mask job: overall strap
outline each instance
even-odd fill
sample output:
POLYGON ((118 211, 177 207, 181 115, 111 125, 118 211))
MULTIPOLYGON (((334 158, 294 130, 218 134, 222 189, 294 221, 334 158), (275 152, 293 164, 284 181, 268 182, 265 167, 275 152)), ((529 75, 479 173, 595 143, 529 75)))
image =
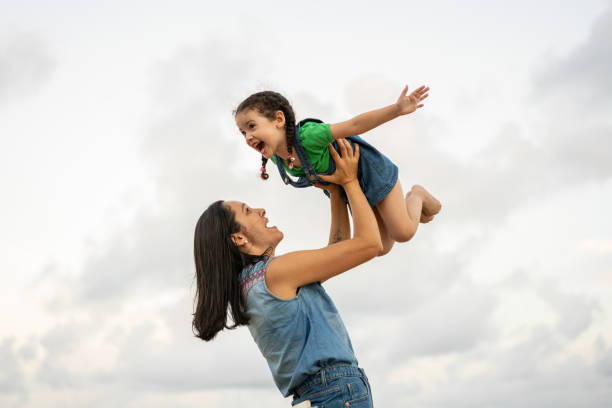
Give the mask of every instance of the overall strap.
POLYGON ((311 186, 315 182, 323 182, 317 176, 315 171, 301 143, 300 136, 300 129, 303 124, 310 122, 322 123, 322 121, 317 119, 308 118, 301 121, 295 126, 294 147, 296 152, 300 160, 305 176, 300 177, 297 181, 294 181, 286 172, 282 163, 283 159, 276 155, 276 162, 277 168, 282 179, 285 184, 290 184, 295 187, 300 188, 311 186))

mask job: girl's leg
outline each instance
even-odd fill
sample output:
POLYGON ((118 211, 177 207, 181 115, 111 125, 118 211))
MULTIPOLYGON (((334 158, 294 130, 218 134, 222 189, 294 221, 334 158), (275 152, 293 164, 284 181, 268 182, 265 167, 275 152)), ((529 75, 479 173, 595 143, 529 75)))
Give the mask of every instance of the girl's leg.
POLYGON ((413 186, 412 190, 404 197, 401 185, 399 179, 391 191, 376 207, 383 221, 390 236, 397 242, 404 242, 410 240, 414 235, 422 218, 424 222, 429 222, 432 218, 441 208, 440 203, 422 187, 418 185, 413 186))
POLYGON ((383 249, 378 256, 382 256, 388 253, 392 248, 395 242, 395 241, 391 236, 388 231, 376 205, 373 209, 379 228, 383 249))
POLYGON ((417 191, 423 196, 422 222, 428 222, 432 220, 434 216, 440 212, 441 208, 441 203, 426 190, 426 189, 419 185, 413 185, 411 192, 417 191), (423 221, 424 219, 427 221, 423 221))

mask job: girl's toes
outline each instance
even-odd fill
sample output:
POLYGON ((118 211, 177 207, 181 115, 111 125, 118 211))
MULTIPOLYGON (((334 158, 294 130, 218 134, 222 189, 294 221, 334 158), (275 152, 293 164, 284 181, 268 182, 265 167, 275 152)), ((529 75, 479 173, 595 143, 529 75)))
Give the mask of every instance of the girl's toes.
POLYGON ((420 222, 421 223, 428 223, 434 219, 435 215, 431 215, 429 216, 422 214, 421 213, 420 222))
POLYGON ((439 213, 441 209, 441 203, 424 188, 419 185, 414 185, 411 189, 421 195, 423 202, 422 213, 428 216, 433 216, 439 213))

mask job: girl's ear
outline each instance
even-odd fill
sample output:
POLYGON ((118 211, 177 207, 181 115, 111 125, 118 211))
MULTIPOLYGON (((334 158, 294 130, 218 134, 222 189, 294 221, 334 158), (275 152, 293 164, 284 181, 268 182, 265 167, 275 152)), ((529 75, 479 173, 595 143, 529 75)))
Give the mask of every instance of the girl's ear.
POLYGON ((275 114, 275 118, 276 126, 280 128, 285 126, 285 116, 283 112, 284 111, 278 110, 275 114))

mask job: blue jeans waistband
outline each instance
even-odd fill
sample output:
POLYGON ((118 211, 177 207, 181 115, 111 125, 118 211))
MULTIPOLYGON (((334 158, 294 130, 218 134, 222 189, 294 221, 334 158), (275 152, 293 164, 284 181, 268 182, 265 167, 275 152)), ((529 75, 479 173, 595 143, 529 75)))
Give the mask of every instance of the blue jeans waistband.
POLYGON ((293 390, 294 397, 298 398, 311 387, 318 384, 325 384, 333 379, 345 376, 365 376, 364 370, 355 366, 348 366, 345 365, 341 366, 334 366, 322 368, 319 372, 310 376, 301 384, 293 390))

